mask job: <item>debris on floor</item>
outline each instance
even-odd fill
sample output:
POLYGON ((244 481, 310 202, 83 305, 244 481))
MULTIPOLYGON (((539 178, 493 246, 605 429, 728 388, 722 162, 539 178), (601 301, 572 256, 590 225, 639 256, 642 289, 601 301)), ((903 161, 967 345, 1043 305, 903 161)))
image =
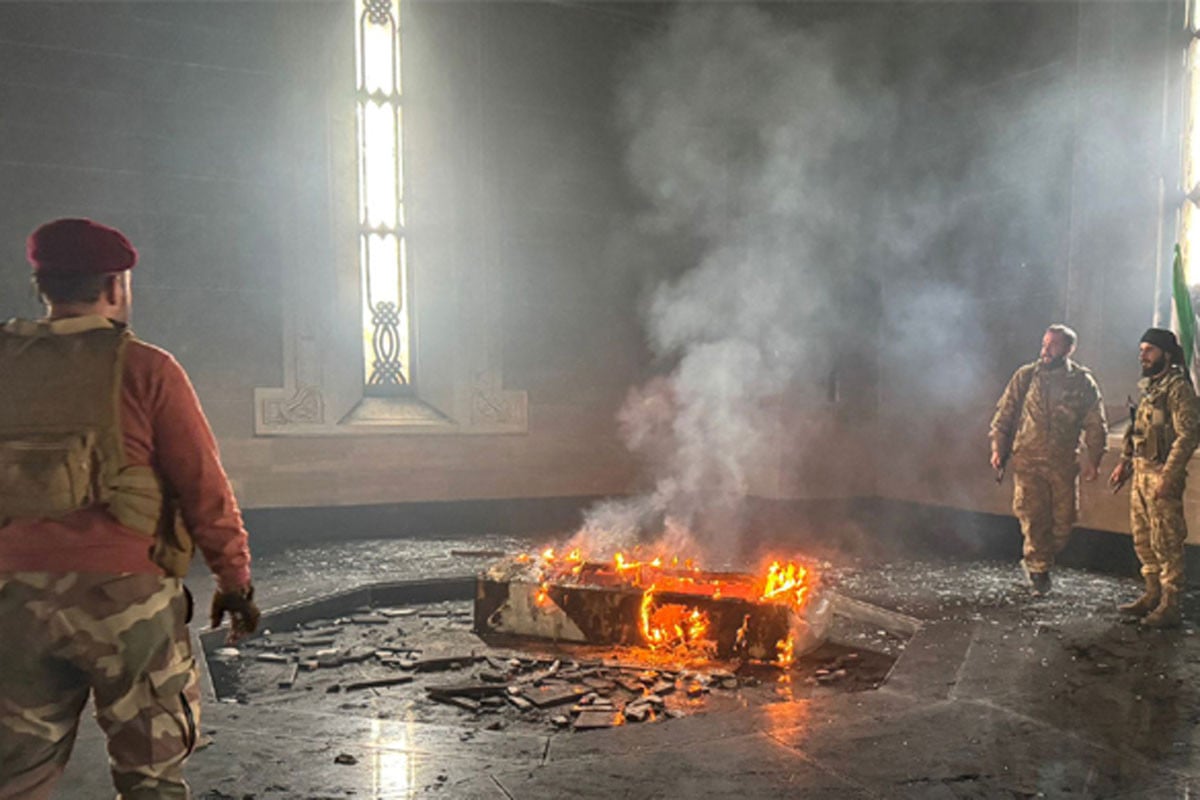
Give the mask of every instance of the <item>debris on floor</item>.
POLYGON ((338 617, 310 620, 289 631, 266 631, 241 643, 238 649, 215 648, 208 659, 219 697, 227 701, 349 712, 381 718, 411 717, 421 721, 454 721, 491 730, 504 730, 512 724, 581 731, 656 722, 708 710, 728 709, 779 701, 776 684, 786 683, 790 698, 798 691, 864 691, 881 685, 895 658, 831 641, 801 658, 788 670, 751 662, 662 663, 662 656, 643 649, 545 643, 489 643, 472 632, 469 602, 445 602, 406 608, 355 608, 338 617))

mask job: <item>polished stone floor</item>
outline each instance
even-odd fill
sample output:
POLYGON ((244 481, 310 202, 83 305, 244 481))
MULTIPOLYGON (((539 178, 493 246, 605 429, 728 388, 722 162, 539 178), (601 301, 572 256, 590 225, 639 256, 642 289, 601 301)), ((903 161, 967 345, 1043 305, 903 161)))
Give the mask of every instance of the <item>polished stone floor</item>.
MULTIPOLYGON (((1074 570, 1058 570, 1052 596, 1033 600, 1021 584, 1015 564, 906 561, 891 564, 833 563, 825 566, 826 577, 841 593, 920 618, 924 626, 904 645, 888 681, 878 690, 847 694, 817 686, 768 704, 723 710, 655 723, 586 732, 468 729, 463 726, 216 702, 205 705, 205 743, 189 762, 189 777, 197 798, 578 798, 990 798, 1073 797, 1184 798, 1200 794, 1200 641, 1192 624, 1173 632, 1145 631, 1118 618, 1112 603, 1135 595, 1135 580, 1074 570)), ((281 605, 364 582, 470 574, 487 559, 451 554, 456 549, 526 549, 532 544, 509 539, 357 541, 258 556, 255 579, 265 606, 281 605)), ((65 798, 110 798, 101 736, 88 719, 58 796, 65 798)), ((1189 618, 1200 621, 1200 597, 1187 600, 1189 618)))

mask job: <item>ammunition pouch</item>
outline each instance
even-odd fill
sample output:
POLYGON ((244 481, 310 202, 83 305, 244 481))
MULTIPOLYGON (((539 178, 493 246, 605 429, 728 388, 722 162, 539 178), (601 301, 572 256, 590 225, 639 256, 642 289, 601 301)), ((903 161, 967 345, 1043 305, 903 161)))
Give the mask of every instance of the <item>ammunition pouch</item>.
POLYGON ((41 517, 56 518, 96 503, 100 497, 99 474, 99 456, 95 434, 90 432, 7 434, 0 438, 0 524, 19 517, 41 517))
POLYGON ((169 575, 181 578, 187 575, 194 552, 194 542, 184 522, 176 500, 166 489, 158 475, 149 466, 126 466, 116 475, 108 493, 107 509, 122 525, 154 537, 150 558, 169 575))
POLYGON ((1134 451, 1136 455, 1158 464, 1165 464, 1169 456, 1175 437, 1174 432, 1168 421, 1166 409, 1156 406, 1151 410, 1149 423, 1146 430, 1140 433, 1135 430, 1134 437, 1134 451))

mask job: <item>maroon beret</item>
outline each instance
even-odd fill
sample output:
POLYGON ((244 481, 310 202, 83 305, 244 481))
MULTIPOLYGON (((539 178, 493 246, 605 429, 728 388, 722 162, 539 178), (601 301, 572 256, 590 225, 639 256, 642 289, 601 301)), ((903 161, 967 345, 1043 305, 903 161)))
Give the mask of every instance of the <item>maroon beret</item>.
POLYGON ((124 271, 133 267, 137 260, 137 252, 127 238, 118 230, 84 218, 65 218, 46 223, 35 230, 29 237, 27 243, 27 258, 36 273, 104 274, 124 271))

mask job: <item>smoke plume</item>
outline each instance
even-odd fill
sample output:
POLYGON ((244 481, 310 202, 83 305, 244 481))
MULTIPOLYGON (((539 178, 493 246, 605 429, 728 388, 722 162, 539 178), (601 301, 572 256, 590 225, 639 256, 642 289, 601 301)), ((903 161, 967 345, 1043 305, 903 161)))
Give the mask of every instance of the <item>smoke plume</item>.
POLYGON ((649 488, 633 499, 609 501, 590 510, 580 535, 590 546, 623 547, 635 540, 690 533, 704 553, 721 558, 737 554, 745 501, 757 476, 778 466, 777 417, 768 402, 803 385, 829 385, 828 398, 836 398, 851 355, 879 347, 898 368, 885 376, 893 418, 898 408, 962 410, 977 407, 987 358, 954 358, 986 349, 984 296, 1029 287, 1006 274, 1046 254, 1033 235, 1058 199, 1031 197, 1027 187, 1055 176, 1070 136, 1062 123, 1065 104, 1055 64, 999 88, 973 88, 952 100, 970 113, 937 105, 955 92, 957 49, 969 48, 983 12, 921 16, 901 35, 895 25, 902 13, 865 7, 833 15, 794 13, 795 5, 678 4, 662 30, 630 57, 617 106, 627 141, 627 174, 646 201, 643 229, 690 242, 700 257, 650 291, 646 304, 646 337, 663 374, 630 391, 618 418, 626 444, 644 463, 649 488), (913 108, 958 121, 958 128, 943 131, 913 108), (983 214, 988 204, 1002 206, 1003 214, 983 214), (936 368, 945 353, 954 368, 936 368))

